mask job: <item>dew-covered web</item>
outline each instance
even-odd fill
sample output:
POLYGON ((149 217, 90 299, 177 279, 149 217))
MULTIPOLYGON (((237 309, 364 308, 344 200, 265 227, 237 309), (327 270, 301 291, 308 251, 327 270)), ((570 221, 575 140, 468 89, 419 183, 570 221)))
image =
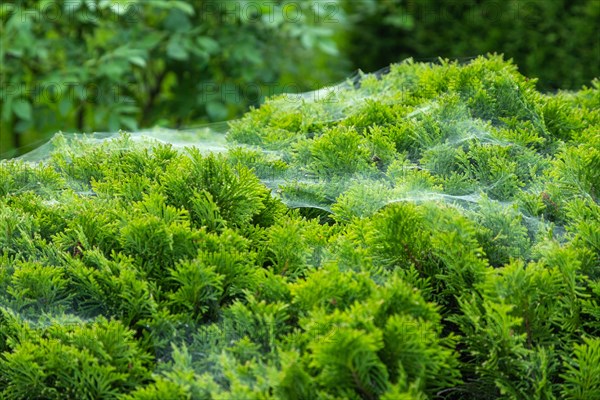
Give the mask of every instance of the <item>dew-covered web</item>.
MULTIPOLYGON (((466 104, 464 87, 459 95, 452 87, 442 90, 422 85, 429 68, 444 66, 443 60, 417 64, 408 61, 371 73, 358 72, 339 84, 304 93, 288 93, 270 99, 261 107, 236 120, 182 129, 155 128, 131 132, 76 134, 57 133, 49 142, 18 159, 31 163, 43 163, 58 153, 74 158, 102 145, 111 151, 125 151, 136 148, 151 148, 157 144, 168 144, 183 151, 193 146, 203 153, 227 153, 232 162, 248 166, 273 193, 291 208, 312 209, 319 213, 343 220, 355 217, 368 217, 389 204, 400 202, 429 203, 444 203, 470 215, 478 212, 482 201, 499 211, 513 208, 532 238, 541 230, 552 230, 558 237, 564 232, 563 228, 527 211, 522 194, 542 192, 535 184, 536 171, 526 177, 526 185, 515 183, 515 175, 528 175, 522 170, 532 164, 545 162, 538 145, 538 136, 531 138, 519 128, 512 132, 509 126, 516 121, 543 135, 546 131, 541 119, 523 97, 518 84, 507 79, 486 93, 466 93, 472 101, 466 104), (357 132, 361 140, 349 148, 360 151, 369 146, 367 159, 360 168, 343 169, 345 163, 353 167, 352 161, 319 160, 328 156, 327 150, 315 151, 315 141, 324 141, 325 135, 335 135, 339 127, 357 132), (496 165, 483 165, 471 153, 490 153, 490 148, 510 162, 514 158, 519 165, 507 171, 496 165), (379 149, 373 143, 377 129, 396 132, 394 155, 380 153, 391 149, 379 149), (376 115, 387 107, 388 115, 376 115), (495 168, 499 170, 497 174, 489 172, 495 168)), ((94 195, 85 185, 74 189, 81 195, 94 195)), ((465 58, 458 63, 465 65, 471 60, 465 58)), ((334 158, 344 155, 330 154, 334 158)))

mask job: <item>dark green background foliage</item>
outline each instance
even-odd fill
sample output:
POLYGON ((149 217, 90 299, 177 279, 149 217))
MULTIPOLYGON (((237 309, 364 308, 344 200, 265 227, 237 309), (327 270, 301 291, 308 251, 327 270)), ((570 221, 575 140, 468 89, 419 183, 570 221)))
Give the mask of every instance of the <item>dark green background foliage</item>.
POLYGON ((462 58, 492 52, 503 53, 508 58, 513 58, 523 74, 531 78, 539 78, 539 86, 546 90, 553 90, 557 88, 576 89, 600 75, 600 2, 593 0, 475 0, 455 1, 433 0, 348 0, 345 4, 355 29, 349 31, 344 51, 348 53, 353 65, 358 66, 365 71, 373 71, 405 58, 430 59, 434 57, 462 58))
POLYGON ((0 166, 0 394, 7 399, 445 399, 592 399, 600 397, 600 82, 580 91, 543 94, 511 64, 496 55, 461 65, 444 61, 434 64, 406 62, 391 67, 389 73, 342 85, 319 99, 273 98, 232 125, 228 137, 230 150, 220 155, 201 154, 201 150, 136 140, 126 133, 113 140, 55 138, 52 151, 37 162, 3 161, 0 166))
POLYGON ((177 0, 4 0, 0 9, 0 155, 6 157, 29 150, 59 131, 78 132, 133 130, 159 125, 175 128, 238 117, 251 106, 256 106, 267 96, 283 92, 300 92, 325 86, 345 78, 357 69, 370 72, 409 57, 429 60, 439 56, 464 59, 489 52, 503 53, 514 60, 526 76, 539 79, 539 87, 545 90, 578 89, 600 75, 600 2, 593 0, 442 1, 438 0, 177 0))

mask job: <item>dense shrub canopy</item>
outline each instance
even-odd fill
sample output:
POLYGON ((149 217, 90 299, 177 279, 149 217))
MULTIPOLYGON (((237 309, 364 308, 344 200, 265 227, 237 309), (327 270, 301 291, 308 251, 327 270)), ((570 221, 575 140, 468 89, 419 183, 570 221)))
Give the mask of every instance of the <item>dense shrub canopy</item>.
POLYGON ((230 125, 226 145, 204 132, 187 132, 189 147, 165 144, 134 132, 113 138, 57 136, 50 145, 27 158, 0 163, 0 394, 7 399, 410 399, 441 398, 590 399, 600 397, 600 86, 597 80, 581 91, 543 95, 509 63, 495 55, 465 63, 404 63, 391 66, 388 73, 358 76, 344 84, 304 95, 275 97, 230 125))

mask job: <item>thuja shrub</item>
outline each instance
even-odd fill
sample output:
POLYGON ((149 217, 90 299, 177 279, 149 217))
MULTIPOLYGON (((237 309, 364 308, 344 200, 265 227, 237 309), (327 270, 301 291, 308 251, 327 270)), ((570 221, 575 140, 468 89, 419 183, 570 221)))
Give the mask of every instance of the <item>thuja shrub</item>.
POLYGON ((393 64, 387 73, 357 76, 343 84, 310 94, 275 97, 229 125, 227 148, 212 155, 205 135, 185 147, 155 142, 134 132, 110 138, 56 136, 48 150, 0 165, 0 394, 6 399, 414 399, 549 398, 589 399, 598 397, 600 314, 600 207, 599 203, 600 87, 597 80, 577 92, 542 93, 510 63, 494 55, 463 64, 447 62, 393 64))

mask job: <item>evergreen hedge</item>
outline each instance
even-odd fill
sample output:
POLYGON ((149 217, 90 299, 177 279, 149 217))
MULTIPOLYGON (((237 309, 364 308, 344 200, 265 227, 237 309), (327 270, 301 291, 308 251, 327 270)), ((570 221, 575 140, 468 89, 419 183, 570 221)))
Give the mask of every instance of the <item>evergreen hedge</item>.
POLYGON ((387 74, 360 76, 341 85, 305 95, 275 97, 230 125, 228 150, 219 154, 205 154, 202 141, 185 149, 124 134, 110 141, 57 135, 47 156, 1 162, 0 171, 0 391, 4 399, 469 399, 498 398, 533 399, 599 399, 600 393, 600 81, 577 92, 541 93, 507 61, 491 55, 466 64, 406 62, 391 66, 387 74))

